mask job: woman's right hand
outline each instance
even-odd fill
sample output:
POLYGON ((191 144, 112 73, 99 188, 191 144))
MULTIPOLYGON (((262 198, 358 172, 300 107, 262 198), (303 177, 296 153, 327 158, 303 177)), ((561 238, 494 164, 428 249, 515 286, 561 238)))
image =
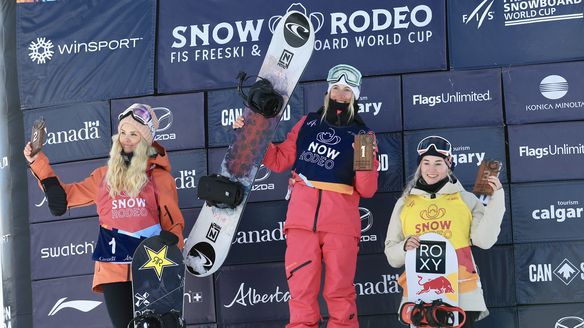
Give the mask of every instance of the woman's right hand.
POLYGON ((30 142, 28 142, 25 146, 23 150, 23 155, 30 165, 31 164, 35 161, 38 156, 38 153, 33 156, 31 156, 32 150, 32 146, 30 142))
POLYGON ((232 126, 233 129, 238 129, 244 126, 244 118, 243 116, 239 116, 234 122, 232 126))
POLYGON ((404 246, 404 250, 409 251, 407 250, 412 250, 417 248, 420 247, 420 241, 418 236, 411 236, 407 238, 405 243, 404 246))

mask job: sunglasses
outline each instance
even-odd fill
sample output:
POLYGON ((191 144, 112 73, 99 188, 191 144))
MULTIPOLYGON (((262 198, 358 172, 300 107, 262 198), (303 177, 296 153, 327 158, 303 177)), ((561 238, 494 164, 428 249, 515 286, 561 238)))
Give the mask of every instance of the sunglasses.
POLYGON ((153 136, 155 132, 151 114, 147 107, 141 104, 134 104, 128 108, 118 115, 118 120, 122 120, 124 118, 131 115, 133 119, 142 124, 148 126, 153 136))
POLYGON ((362 76, 359 70, 352 66, 345 64, 340 64, 330 69, 327 78, 327 82, 331 83, 335 83, 339 81, 343 76, 347 84, 353 87, 359 87, 361 84, 362 76))
POLYGON ((428 136, 420 141, 417 148, 418 155, 422 155, 427 152, 433 145, 436 151, 448 157, 452 156, 452 147, 449 141, 442 137, 438 136, 428 136))

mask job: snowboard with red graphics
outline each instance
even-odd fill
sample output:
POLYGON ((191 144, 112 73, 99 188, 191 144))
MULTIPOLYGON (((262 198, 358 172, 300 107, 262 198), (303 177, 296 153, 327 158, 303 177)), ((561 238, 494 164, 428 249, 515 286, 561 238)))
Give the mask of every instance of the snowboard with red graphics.
MULTIPOLYGON (((216 272, 226 259, 249 195, 256 174, 282 115, 282 110, 275 117, 267 118, 246 107, 243 112, 245 124, 242 128, 237 130, 234 142, 229 148, 219 168, 210 168, 210 171, 240 182, 244 188, 244 199, 236 208, 222 208, 210 206, 206 202, 186 241, 183 253, 188 271, 197 276, 204 277, 216 272)), ((262 65, 257 75, 271 82, 276 92, 283 97, 283 107, 284 109, 311 56, 314 46, 315 34, 314 29, 303 7, 297 4, 290 7, 285 15, 279 19, 276 26, 262 65)))
MULTIPOLYGON (((408 293, 407 302, 415 302, 422 301, 429 303, 437 299, 454 306, 458 306, 458 295, 459 291, 458 280, 458 261, 456 252, 449 240, 436 233, 426 233, 420 236, 420 247, 414 250, 410 250, 406 252, 405 266, 408 293)), ((458 324, 458 316, 454 318, 456 324, 458 324)))

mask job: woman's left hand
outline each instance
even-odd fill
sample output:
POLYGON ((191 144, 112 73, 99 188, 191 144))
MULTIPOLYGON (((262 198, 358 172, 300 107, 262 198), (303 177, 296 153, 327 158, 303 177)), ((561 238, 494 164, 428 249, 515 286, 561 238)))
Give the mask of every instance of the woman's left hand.
POLYGON ((497 176, 491 176, 487 179, 489 184, 493 190, 494 191, 496 191, 502 188, 502 184, 497 176))

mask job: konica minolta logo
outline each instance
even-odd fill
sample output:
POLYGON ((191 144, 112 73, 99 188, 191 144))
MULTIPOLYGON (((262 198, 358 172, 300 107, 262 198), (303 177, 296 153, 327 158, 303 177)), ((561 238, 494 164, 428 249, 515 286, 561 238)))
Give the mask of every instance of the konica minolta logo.
POLYGON ((33 63, 40 64, 44 64, 53 59, 53 55, 74 55, 84 53, 97 53, 107 51, 118 51, 124 49, 134 49, 143 38, 139 37, 135 37, 109 40, 75 41, 68 43, 60 43, 55 46, 51 40, 45 37, 39 37, 29 43, 29 56, 33 63))

